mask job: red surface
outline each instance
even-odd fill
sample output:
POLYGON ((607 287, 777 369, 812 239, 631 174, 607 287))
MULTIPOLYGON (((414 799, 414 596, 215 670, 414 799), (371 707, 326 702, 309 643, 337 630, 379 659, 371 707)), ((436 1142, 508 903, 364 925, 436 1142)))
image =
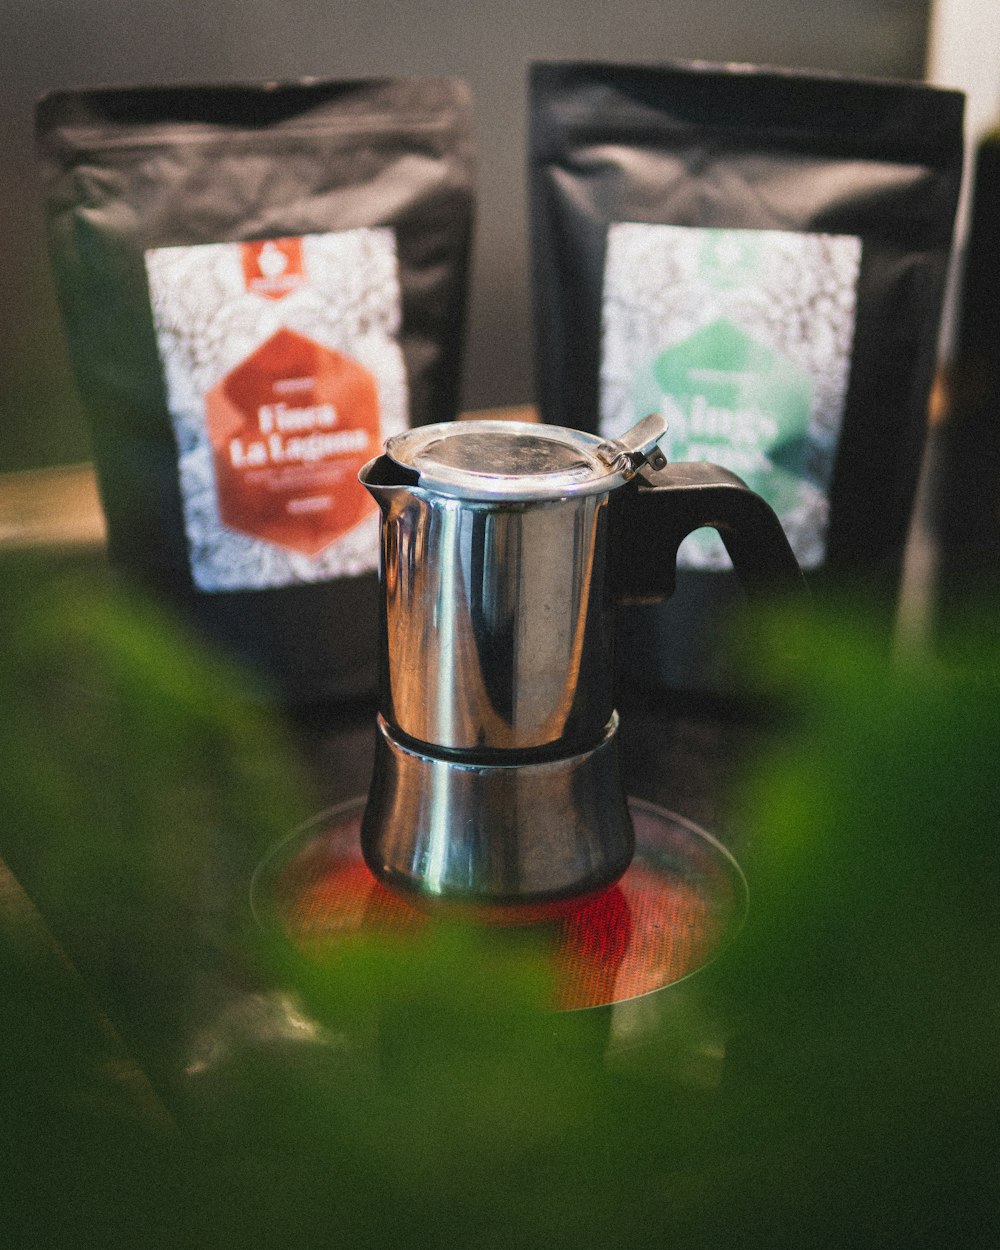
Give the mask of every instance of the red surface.
MULTIPOLYGON (((683 822, 670 828, 666 855, 657 853, 655 838, 658 830, 648 813, 637 825, 640 843, 635 861, 618 884, 588 899, 535 911, 535 925, 544 925, 550 941, 559 1010, 592 1007, 630 999, 663 988, 696 970, 714 955, 740 917, 743 902, 738 871, 722 850, 683 822), (685 861, 685 837, 691 842, 685 861)), ((361 860, 356 818, 305 839, 274 877, 272 905, 289 936, 305 950, 323 950, 340 937, 361 932, 414 932, 427 922, 427 914, 379 883, 361 860)), ((490 918, 509 922, 515 914, 490 911, 490 918)))

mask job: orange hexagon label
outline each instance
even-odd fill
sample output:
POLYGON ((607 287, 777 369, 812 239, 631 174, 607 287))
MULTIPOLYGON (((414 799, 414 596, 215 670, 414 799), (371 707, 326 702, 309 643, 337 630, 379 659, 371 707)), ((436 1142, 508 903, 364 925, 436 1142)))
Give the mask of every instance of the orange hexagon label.
POLYGON ((371 373, 353 359, 283 327, 206 394, 206 426, 213 450, 220 518, 227 527, 311 557, 319 554, 376 509, 374 501, 357 479, 358 470, 380 449, 381 435, 377 385, 371 373))

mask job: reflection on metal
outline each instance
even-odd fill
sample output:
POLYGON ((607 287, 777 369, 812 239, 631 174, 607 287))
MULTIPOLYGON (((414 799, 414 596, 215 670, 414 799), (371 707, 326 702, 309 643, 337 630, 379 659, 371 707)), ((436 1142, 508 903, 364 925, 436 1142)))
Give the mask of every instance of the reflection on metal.
POLYGON ((618 776, 616 715, 596 748, 577 755, 550 760, 489 765, 463 763, 421 752, 396 740, 383 718, 379 720, 374 779, 361 831, 363 854, 373 872, 395 888, 432 897, 493 902, 530 901, 592 891, 618 878, 628 866, 634 847, 632 827, 618 776))
POLYGON ((447 749, 528 749, 549 745, 564 737, 593 742, 599 737, 612 712, 609 609, 603 582, 603 555, 607 540, 607 500, 592 496, 525 507, 469 504, 408 491, 394 498, 383 528, 383 570, 387 617, 383 671, 384 713, 406 736, 447 749))

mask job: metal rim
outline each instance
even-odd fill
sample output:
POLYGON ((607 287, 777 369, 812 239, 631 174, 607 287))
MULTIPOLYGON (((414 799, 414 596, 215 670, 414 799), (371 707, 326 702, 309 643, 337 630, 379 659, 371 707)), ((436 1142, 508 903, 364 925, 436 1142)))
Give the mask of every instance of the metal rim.
POLYGON ((386 454, 402 466, 420 475, 416 486, 454 499, 528 501, 605 493, 624 483, 627 475, 597 452, 606 440, 588 433, 547 424, 494 420, 437 423, 418 427, 388 439, 386 454), (514 451, 518 442, 531 445, 540 456, 544 445, 576 454, 577 463, 526 471, 524 464, 512 465, 509 472, 498 471, 496 467, 480 470, 471 465, 461 466, 431 456, 431 449, 461 442, 472 448, 477 437, 507 444, 514 451))

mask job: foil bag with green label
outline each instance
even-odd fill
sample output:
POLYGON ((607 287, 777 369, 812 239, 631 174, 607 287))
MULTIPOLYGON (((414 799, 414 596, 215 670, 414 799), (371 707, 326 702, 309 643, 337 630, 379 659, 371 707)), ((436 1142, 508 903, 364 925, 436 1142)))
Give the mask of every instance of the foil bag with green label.
MULTIPOLYGON (((670 461, 711 461, 734 471, 772 505, 813 587, 860 586, 892 616, 923 448, 939 317, 961 173, 963 99, 960 93, 914 84, 746 66, 673 63, 654 67, 544 62, 531 68, 529 102, 537 392, 543 419, 615 437, 648 411, 660 411, 670 427, 661 445, 670 461)), ((726 629, 739 592, 719 537, 702 530, 685 541, 678 555, 678 591, 668 604, 630 609, 619 631, 623 667, 670 688, 727 690, 726 629)))

